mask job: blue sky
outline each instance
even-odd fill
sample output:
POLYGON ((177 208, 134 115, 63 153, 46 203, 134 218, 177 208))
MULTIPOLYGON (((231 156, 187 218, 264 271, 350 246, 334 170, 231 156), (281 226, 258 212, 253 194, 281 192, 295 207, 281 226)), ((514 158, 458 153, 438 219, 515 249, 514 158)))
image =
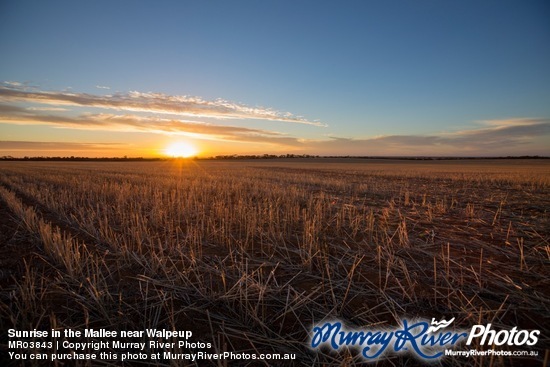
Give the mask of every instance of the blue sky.
POLYGON ((180 140, 195 145, 202 154, 294 153, 356 155, 510 155, 529 154, 550 155, 550 3, 546 1, 212 1, 7 1, 0 2, 0 77, 0 155, 115 155, 123 152, 133 156, 159 155, 166 144, 180 140))

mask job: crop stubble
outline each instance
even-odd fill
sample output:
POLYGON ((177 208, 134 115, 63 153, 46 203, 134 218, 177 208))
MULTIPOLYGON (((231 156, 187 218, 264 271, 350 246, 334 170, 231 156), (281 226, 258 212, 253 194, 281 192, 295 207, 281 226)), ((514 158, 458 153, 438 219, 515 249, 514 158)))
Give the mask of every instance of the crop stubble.
MULTIPOLYGON (((226 161, 177 161, 132 163, 0 162, 0 198, 3 206, 1 296, 2 329, 103 328, 118 330, 141 330, 145 328, 192 329, 199 340, 212 342, 217 351, 296 353, 302 365, 360 365, 363 361, 351 351, 335 354, 308 351, 307 342, 312 323, 339 318, 351 327, 375 328, 396 325, 402 317, 455 318, 457 327, 490 322, 497 328, 541 328, 539 360, 492 358, 444 360, 445 365, 509 365, 540 364, 548 344, 549 319, 550 205, 550 165, 546 160, 400 161, 308 159, 304 160, 226 161)), ((389 356, 382 365, 416 364, 409 355, 389 356)))

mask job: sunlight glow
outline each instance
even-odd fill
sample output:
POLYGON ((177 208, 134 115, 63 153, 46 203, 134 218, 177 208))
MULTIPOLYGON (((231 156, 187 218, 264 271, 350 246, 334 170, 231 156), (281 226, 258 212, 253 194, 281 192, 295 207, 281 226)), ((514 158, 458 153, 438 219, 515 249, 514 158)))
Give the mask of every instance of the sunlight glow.
POLYGON ((197 149, 190 144, 185 142, 176 142, 169 145, 164 151, 166 155, 177 158, 186 158, 194 156, 197 154, 197 149))

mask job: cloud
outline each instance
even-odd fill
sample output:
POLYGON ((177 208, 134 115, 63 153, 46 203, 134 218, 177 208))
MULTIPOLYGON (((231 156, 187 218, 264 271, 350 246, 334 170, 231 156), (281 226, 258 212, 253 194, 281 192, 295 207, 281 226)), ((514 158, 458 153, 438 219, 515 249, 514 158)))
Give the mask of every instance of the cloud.
POLYGON ((509 118, 511 119, 506 119, 484 120, 476 121, 477 123, 498 128, 503 128, 509 126, 513 126, 530 125, 543 123, 548 122, 548 119, 538 118, 509 118))
POLYGON ((127 146, 127 144, 121 143, 91 143, 63 142, 47 142, 25 141, 0 141, 0 149, 19 149, 23 150, 30 149, 55 149, 61 146, 63 147, 59 150, 70 150, 70 149, 86 147, 91 148, 98 148, 102 149, 109 148, 117 148, 127 146))
POLYGON ((96 85, 95 87, 99 89, 101 89, 110 90, 111 88, 107 86, 96 85))
POLYGON ((105 143, 65 142, 48 142, 26 141, 0 141, 0 155, 4 155, 21 156, 25 155, 36 156, 60 156, 75 155, 112 156, 119 156, 119 153, 132 148, 130 145, 122 143, 105 143))
POLYGON ((13 87, 17 87, 18 88, 23 86, 23 84, 19 82, 13 81, 4 81, 3 84, 13 87))
POLYGON ((4 86, 0 86, 0 100, 7 102, 24 102, 44 104, 58 106, 83 106, 134 112, 144 112, 160 114, 168 114, 184 116, 205 117, 221 119, 252 119, 278 121, 320 126, 326 126, 318 121, 310 121, 302 117, 286 112, 277 111, 269 108, 257 107, 251 107, 221 99, 211 101, 205 100, 199 97, 171 95, 159 93, 146 93, 134 91, 127 93, 118 93, 111 95, 96 95, 83 93, 54 92, 23 88, 4 82, 4 86))
POLYGON ((261 142, 279 145, 299 145, 298 140, 278 132, 273 131, 236 126, 219 125, 185 120, 161 118, 153 116, 141 116, 129 114, 124 115, 106 114, 85 114, 74 116, 47 114, 15 106, 0 104, 0 122, 24 125, 48 125, 56 127, 77 129, 96 130, 158 133, 186 135, 208 140, 216 140, 246 142, 261 142))
POLYGON ((27 110, 32 111, 65 111, 69 110, 67 108, 55 107, 28 107, 27 110))
POLYGON ((332 137, 328 140, 320 140, 308 143, 316 150, 330 152, 335 155, 370 155, 375 156, 394 155, 411 156, 464 155, 471 156, 475 155, 486 156, 509 155, 550 155, 549 141, 550 131, 550 119, 538 118, 517 118, 519 119, 491 120, 483 124, 490 127, 468 129, 455 132, 426 135, 390 135, 371 138, 359 139, 332 137))
POLYGON ((536 137, 542 136, 546 136, 550 134, 550 119, 536 118, 523 118, 521 119, 496 120, 486 121, 485 124, 489 126, 488 128, 465 130, 443 135, 442 137, 443 141, 450 144, 483 146, 497 146, 504 143, 513 144, 521 144, 529 141, 536 137))

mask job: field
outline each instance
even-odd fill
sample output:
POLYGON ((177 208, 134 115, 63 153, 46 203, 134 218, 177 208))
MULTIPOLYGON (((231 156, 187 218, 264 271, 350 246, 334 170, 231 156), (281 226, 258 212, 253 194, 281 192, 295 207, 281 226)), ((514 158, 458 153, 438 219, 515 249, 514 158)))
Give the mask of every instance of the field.
MULTIPOLYGON (((312 351, 307 347, 313 323, 338 319, 351 327, 376 328, 397 325, 403 317, 445 320, 455 317, 456 328, 491 323, 495 329, 541 329, 536 358, 501 357, 445 358, 433 365, 467 366, 542 365, 550 345, 550 160, 487 160, 419 161, 331 159, 276 159, 272 160, 228 161, 184 160, 130 163, 60 162, 0 162, 0 304, 3 356, 6 351, 6 329, 33 330, 104 328, 111 330, 142 330, 146 328, 193 331, 195 340, 212 343, 212 350, 258 353, 294 353, 297 360, 273 365, 334 366, 365 365, 359 354, 344 348, 340 352, 312 351)), ((388 354, 377 365, 418 365, 423 363, 408 354, 388 354)), ((156 365, 182 365, 180 361, 148 361, 156 365)), ((248 365, 248 360, 228 364, 248 365)), ((499 349, 514 349, 506 344, 499 349)))

